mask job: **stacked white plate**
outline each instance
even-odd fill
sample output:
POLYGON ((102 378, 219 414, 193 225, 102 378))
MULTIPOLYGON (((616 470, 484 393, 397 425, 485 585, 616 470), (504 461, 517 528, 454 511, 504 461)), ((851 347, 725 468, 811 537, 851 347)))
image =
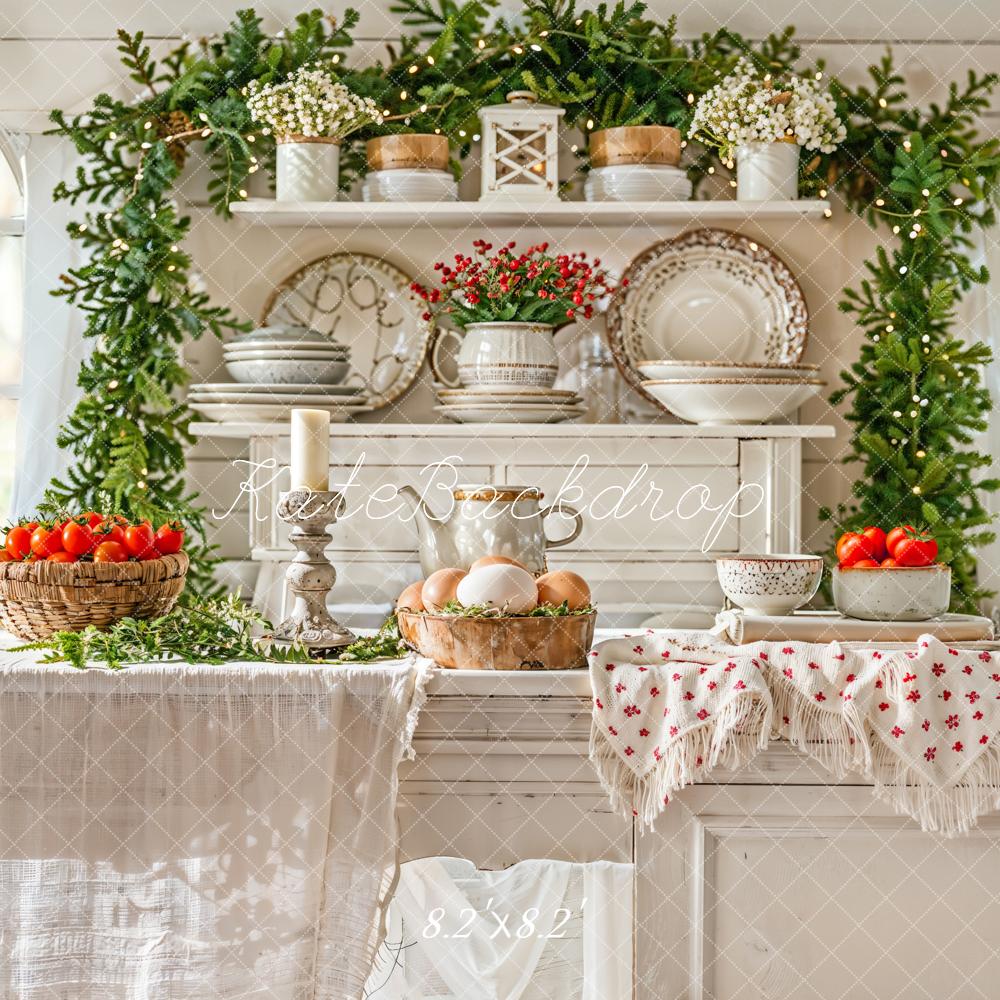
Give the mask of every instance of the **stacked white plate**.
POLYGON ((636 164, 593 168, 588 173, 584 187, 584 195, 587 202, 615 201, 622 202, 685 201, 691 197, 692 186, 684 170, 673 166, 636 164))
POLYGON ((302 327, 262 327, 247 334, 240 335, 223 347, 223 354, 226 370, 236 382, 264 386, 303 384, 325 386, 339 385, 347 379, 351 371, 349 347, 332 340, 323 333, 302 327))
POLYGON ((545 388, 511 386, 507 388, 479 387, 464 387, 438 390, 439 404, 435 411, 458 423, 553 423, 576 419, 586 413, 586 407, 581 397, 574 391, 545 388))
POLYGON ((640 361, 636 366, 643 379, 640 386, 669 411, 684 420, 700 424, 760 424, 788 417, 804 403, 818 394, 826 383, 817 378, 818 366, 738 362, 660 361, 640 361))
POLYGON ((454 201, 458 200, 458 186, 452 174, 447 170, 424 169, 397 169, 393 170, 371 171, 365 177, 362 188, 362 197, 365 202, 454 201))
POLYGON ((363 387, 352 385, 287 384, 278 386, 232 383, 205 383, 192 385, 189 390, 188 402, 190 407, 211 421, 264 421, 289 419, 291 408, 304 407, 329 410, 332 420, 343 422, 353 415, 371 410, 363 387))

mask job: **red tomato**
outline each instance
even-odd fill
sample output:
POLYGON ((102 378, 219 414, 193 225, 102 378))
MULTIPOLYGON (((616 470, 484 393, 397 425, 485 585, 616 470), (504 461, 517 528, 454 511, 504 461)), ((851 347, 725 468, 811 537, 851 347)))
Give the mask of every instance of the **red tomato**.
POLYGON ((882 568, 891 568, 898 567, 899 563, 893 558, 890 557, 882 560, 881 565, 882 568))
POLYGON ((114 541, 104 541, 99 544, 95 550, 93 558, 95 563, 119 563, 127 561, 128 557, 128 552, 124 545, 114 541))
POLYGON ((12 558, 5 548, 0 550, 0 563, 13 561, 12 558))
POLYGON ((74 563, 78 561, 77 556, 67 551, 59 551, 47 557, 46 561, 61 563, 74 563))
POLYGON ((86 520, 84 515, 68 522, 62 530, 62 546, 65 551, 75 556, 79 556, 93 551, 96 546, 96 542, 93 530, 86 520))
POLYGON ((867 526, 862 533, 873 544, 875 551, 871 558, 881 561, 888 557, 886 538, 886 534, 880 527, 874 526, 867 526))
POLYGON ((125 545, 130 555, 142 561, 158 558, 159 554, 155 546, 155 536, 151 525, 147 520, 135 525, 132 525, 125 529, 125 545))
POLYGON ((31 540, 31 533, 26 526, 19 525, 12 528, 7 534, 5 544, 5 550, 12 560, 19 561, 24 559, 30 552, 31 540))
POLYGON ((892 554, 900 566, 929 566, 935 562, 938 552, 938 544, 932 537, 926 534, 920 533, 913 536, 908 536, 898 542, 892 554))
POLYGON ((48 526, 42 523, 31 535, 31 551, 41 559, 45 559, 57 552, 62 550, 61 530, 56 526, 48 526))
POLYGON ((863 558, 850 565, 854 568, 876 568, 880 566, 880 563, 874 559, 870 558, 863 558))
POLYGON ((838 561, 842 561, 843 555, 843 549, 849 540, 859 536, 856 532, 844 532, 838 539, 836 545, 836 553, 838 561))
POLYGON ((843 538, 838 555, 841 564, 847 566, 855 565, 861 560, 874 560, 876 552, 874 544, 870 538, 861 534, 852 534, 852 536, 843 538))
POLYGON ((33 533, 33 532, 39 525, 39 521, 29 521, 27 522, 23 522, 23 526, 27 529, 29 533, 33 533))
POLYGON ((895 557, 895 549, 897 544, 906 537, 908 533, 912 534, 916 530, 910 525, 894 527, 888 534, 886 538, 886 544, 889 555, 895 557))
POLYGON ((108 520, 103 520, 93 531, 98 544, 102 541, 114 541, 122 545, 125 545, 125 532, 123 526, 108 520))
POLYGON ((93 529, 99 525, 105 518, 99 513, 91 511, 92 512, 86 512, 79 517, 85 518, 89 527, 93 529))
POLYGON ((178 552, 182 548, 184 537, 183 527, 179 521, 174 520, 163 524, 157 531, 155 537, 155 545, 160 554, 172 554, 178 552))

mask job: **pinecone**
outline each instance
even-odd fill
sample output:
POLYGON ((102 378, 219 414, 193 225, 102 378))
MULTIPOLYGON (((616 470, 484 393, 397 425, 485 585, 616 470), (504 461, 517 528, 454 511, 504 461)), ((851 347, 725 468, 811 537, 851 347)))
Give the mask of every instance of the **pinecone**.
MULTIPOLYGON (((165 138, 187 132, 192 128, 192 121, 184 111, 175 110, 157 119, 156 130, 158 138, 165 138)), ((179 169, 183 169, 187 156, 187 146, 184 140, 168 142, 167 147, 171 158, 179 169)))

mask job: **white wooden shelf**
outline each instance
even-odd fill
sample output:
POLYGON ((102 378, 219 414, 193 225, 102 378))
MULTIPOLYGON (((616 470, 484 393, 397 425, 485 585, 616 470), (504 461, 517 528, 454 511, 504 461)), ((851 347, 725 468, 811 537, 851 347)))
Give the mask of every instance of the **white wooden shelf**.
POLYGON ((25 220, 23 216, 18 217, 0 217, 0 236, 20 236, 24 234, 25 224, 25 220))
MULTIPOLYGON (((535 439, 617 439, 640 438, 682 439, 814 439, 833 438, 836 430, 830 425, 763 424, 759 425, 628 424, 468 424, 336 423, 331 425, 330 436, 339 440, 394 437, 459 438, 474 440, 531 436, 535 439)), ((199 422, 190 424, 191 433, 204 437, 239 439, 289 437, 289 422, 199 422)))
POLYGON ((496 205, 472 201, 425 203, 285 202, 266 199, 250 199, 229 205, 234 215, 256 225, 326 228, 366 227, 395 228, 417 225, 446 228, 499 225, 560 227, 569 228, 592 225, 604 228, 631 228, 639 225, 649 227, 698 223, 777 221, 793 222, 802 219, 821 219, 831 206, 827 200, 806 200, 763 202, 741 202, 733 200, 658 202, 560 202, 549 204, 496 205))

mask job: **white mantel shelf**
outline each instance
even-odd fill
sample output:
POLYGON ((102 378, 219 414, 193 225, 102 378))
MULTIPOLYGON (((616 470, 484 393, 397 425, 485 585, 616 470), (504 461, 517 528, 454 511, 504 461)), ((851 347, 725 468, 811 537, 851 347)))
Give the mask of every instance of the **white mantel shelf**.
POLYGON ((281 202, 269 199, 250 199, 230 204, 234 216, 256 225, 327 228, 364 227, 388 228, 421 225, 458 228, 482 225, 518 225, 574 228, 583 225, 630 228, 636 226, 686 225, 693 223, 794 221, 804 219, 821 219, 831 206, 826 200, 805 200, 762 202, 740 202, 733 200, 658 202, 558 202, 550 204, 482 204, 476 201, 425 203, 281 202))
MULTIPOLYGON (((467 424, 333 423, 330 429, 331 437, 341 440, 349 438, 386 437, 468 438, 473 439, 524 437, 554 439, 578 438, 597 439, 658 438, 665 439, 827 439, 836 436, 832 425, 802 425, 780 424, 748 425, 636 424, 467 424)), ((205 437, 244 439, 259 437, 287 437, 290 432, 288 422, 194 422, 189 427, 193 434, 205 437)))

